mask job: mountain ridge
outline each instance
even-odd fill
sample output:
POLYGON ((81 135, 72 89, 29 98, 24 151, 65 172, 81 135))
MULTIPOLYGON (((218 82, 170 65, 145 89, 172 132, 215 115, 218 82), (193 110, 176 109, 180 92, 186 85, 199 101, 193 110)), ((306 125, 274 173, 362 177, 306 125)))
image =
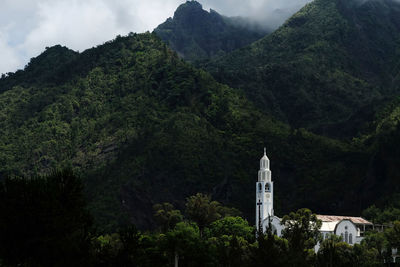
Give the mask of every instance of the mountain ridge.
MULTIPOLYGON (((244 90, 249 98, 271 114, 295 127, 304 127, 317 133, 343 137, 338 130, 327 132, 323 128, 331 128, 330 124, 346 124, 350 127, 352 123, 347 121, 354 113, 375 101, 380 101, 390 96, 397 91, 398 85, 397 81, 392 87, 387 88, 385 82, 392 67, 381 62, 397 62, 395 58, 400 59, 396 49, 400 44, 392 40, 399 40, 400 34, 400 25, 396 19, 389 20, 390 24, 382 31, 377 30, 371 31, 370 36, 382 36, 381 31, 390 33, 392 37, 387 42, 388 48, 384 60, 374 65, 375 57, 363 57, 358 53, 353 53, 355 36, 360 37, 356 44, 361 47, 367 42, 362 38, 366 35, 358 30, 356 26, 343 15, 343 1, 329 0, 317 0, 310 3, 289 19, 286 23, 273 33, 245 48, 235 51, 228 55, 219 57, 205 66, 219 81, 244 90), (376 65, 381 71, 373 75, 369 69, 376 65), (395 32, 391 27, 397 27, 395 32)), ((376 12, 367 3, 358 7, 353 13, 360 14, 370 14, 365 20, 366 27, 372 26, 368 19, 374 17, 376 12)), ((373 55, 379 57, 380 50, 372 46, 373 55)), ((400 14, 397 4, 392 4, 397 8, 391 11, 394 14, 400 14)), ((358 132, 352 132, 349 137, 355 136, 358 132)), ((374 38, 369 36, 373 45, 374 38)))
MULTIPOLYGON (((348 176, 354 176, 353 181, 345 186, 346 192, 359 190, 359 182, 364 178, 356 172, 362 173, 362 162, 369 158, 369 154, 356 147, 336 140, 314 135, 302 129, 296 130, 262 113, 239 91, 218 83, 209 74, 182 61, 153 34, 135 34, 125 37, 119 37, 101 46, 80 53, 74 62, 75 72, 66 77, 62 76, 63 83, 27 84, 23 79, 12 88, 0 94, 0 176, 13 175, 23 176, 46 173, 55 168, 70 167, 83 177, 91 210, 100 229, 107 232, 117 228, 119 224, 130 221, 142 229, 150 228, 153 223, 151 206, 156 203, 169 201, 182 209, 186 197, 200 191, 211 194, 218 200, 242 210, 246 218, 253 219, 254 186, 260 150, 264 146, 268 147, 273 172, 276 176, 276 213, 283 213, 302 206, 309 206, 320 212, 336 210, 347 212, 355 212, 368 205, 367 199, 359 198, 356 205, 344 206, 349 200, 343 192, 339 194, 345 202, 338 202, 337 187, 340 183, 326 187, 333 180, 342 181, 348 176), (316 205, 320 199, 331 199, 330 205, 316 205)), ((30 68, 41 67, 31 63, 30 68)), ((73 63, 65 62, 66 66, 73 63)))
POLYGON ((169 18, 163 23, 158 26, 154 31, 162 39, 174 50, 182 57, 191 62, 201 61, 239 48, 245 46, 267 34, 270 31, 262 29, 257 23, 241 17, 228 17, 220 15, 217 11, 211 9, 210 12, 204 10, 201 4, 196 1, 189 1, 180 5, 175 12, 173 18, 169 18))
MULTIPOLYGON (((152 204, 170 202, 178 208, 184 209, 185 198, 198 192, 210 194, 217 200, 240 209, 249 220, 254 220, 254 184, 263 147, 267 147, 274 179, 276 214, 280 215, 302 207, 308 207, 319 213, 357 215, 368 206, 382 200, 382 192, 389 196, 397 191, 398 150, 391 150, 391 144, 398 144, 398 103, 394 101, 383 110, 384 103, 374 107, 366 134, 350 140, 341 140, 315 134, 303 128, 297 128, 281 122, 247 99, 244 90, 232 88, 215 80, 209 73, 183 61, 153 33, 121 35, 104 44, 77 54, 58 46, 48 49, 36 59, 23 71, 0 79, 0 179, 11 175, 26 176, 46 173, 55 168, 71 168, 82 176, 91 211, 101 232, 113 232, 119 225, 131 222, 141 229, 151 228, 154 222, 152 204), (71 59, 56 63, 66 51, 74 55, 71 59), (40 73, 40 79, 26 79, 30 73, 40 73), (45 67, 57 64, 58 68, 45 67)), ((307 23, 301 11, 284 30, 297 29, 307 23)), ((352 76, 339 73, 336 80, 344 87, 348 81, 360 84, 366 82, 352 76)), ((292 71, 291 65, 307 67, 310 57, 298 57, 299 61, 282 66, 292 71)), ((240 49, 232 54, 259 48, 264 39, 249 47, 240 49)), ((284 38, 282 30, 265 39, 284 38)), ((246 77, 253 68, 246 69, 243 64, 241 77, 246 77)), ((316 46, 315 50, 324 52, 325 46, 316 46)), ((254 71, 256 82, 261 72, 254 71)), ((338 37, 336 30, 328 36, 338 37)), ((298 68, 306 73, 313 69, 298 68)), ((305 80, 297 73, 300 81, 305 80)))

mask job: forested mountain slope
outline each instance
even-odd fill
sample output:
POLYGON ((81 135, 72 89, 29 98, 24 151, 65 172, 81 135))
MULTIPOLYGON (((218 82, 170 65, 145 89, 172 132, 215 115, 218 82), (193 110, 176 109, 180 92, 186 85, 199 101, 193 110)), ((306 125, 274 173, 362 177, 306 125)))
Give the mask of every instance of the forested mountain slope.
POLYGON ((374 197, 357 194, 365 186, 366 166, 373 152, 361 147, 314 135, 304 130, 294 130, 257 110, 241 93, 217 82, 208 74, 185 63, 153 34, 132 35, 119 38, 79 54, 70 52, 74 56, 63 59, 66 49, 58 46, 50 48, 32 62, 25 70, 1 79, 0 100, 0 176, 46 173, 53 168, 71 167, 84 178, 91 209, 101 230, 113 230, 119 223, 129 220, 141 228, 149 228, 152 224, 152 204, 168 201, 181 208, 186 197, 197 192, 210 193, 216 199, 240 209, 251 220, 254 215, 254 184, 263 147, 267 147, 275 182, 277 215, 302 207, 309 207, 317 212, 342 213, 358 213, 374 201, 374 197), (25 79, 30 73, 40 73, 40 79, 25 79), (60 60, 56 68, 43 68, 52 65, 52 60, 60 60))
POLYGON ((224 54, 231 51, 245 46, 259 39, 267 34, 268 30, 262 28, 258 25, 248 19, 237 17, 226 17, 219 14, 213 10, 209 12, 203 10, 202 5, 196 1, 189 1, 179 6, 175 12, 174 17, 168 19, 153 31, 183 58, 188 61, 194 62, 208 59, 215 56, 224 54))
POLYGON ((295 127, 303 127, 324 135, 343 137, 351 137, 369 127, 368 123, 373 117, 375 112, 394 96, 399 94, 400 74, 400 6, 398 2, 391 0, 370 1, 334 0, 315 0, 304 7, 275 32, 249 46, 217 59, 205 66, 219 81, 226 83, 233 87, 243 89, 248 97, 264 110, 295 127))

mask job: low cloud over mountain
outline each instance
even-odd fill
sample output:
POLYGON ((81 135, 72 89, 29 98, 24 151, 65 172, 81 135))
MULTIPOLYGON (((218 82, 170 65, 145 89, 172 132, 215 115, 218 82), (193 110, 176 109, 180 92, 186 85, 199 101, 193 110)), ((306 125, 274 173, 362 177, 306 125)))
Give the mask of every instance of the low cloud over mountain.
MULTIPOLYGON (((111 39, 120 34, 124 35, 130 32, 138 32, 151 31, 168 17, 172 16, 175 9, 185 1, 179 0, 153 0, 149 1, 131 0, 85 0, 81 1, 73 0, 39 0, 35 1, 23 0, 16 1, 10 0, 5 0, 0 11, 0 57, 2 62, 0 66, 0 73, 10 72, 23 67, 31 57, 36 56, 47 46, 58 44, 64 45, 76 50, 83 50, 111 39)), ((200 3, 207 9, 212 8, 225 15, 232 16, 249 16, 272 28, 276 27, 310 0, 251 0, 247 1, 233 0, 205 0, 200 3)))

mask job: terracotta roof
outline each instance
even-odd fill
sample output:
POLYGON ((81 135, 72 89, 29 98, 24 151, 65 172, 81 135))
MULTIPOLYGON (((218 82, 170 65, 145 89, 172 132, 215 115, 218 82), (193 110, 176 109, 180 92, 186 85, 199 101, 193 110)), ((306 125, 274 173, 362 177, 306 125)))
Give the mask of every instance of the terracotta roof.
POLYGON ((344 220, 346 219, 351 221, 355 224, 367 224, 372 225, 372 223, 368 221, 361 217, 340 216, 323 215, 317 215, 317 218, 324 222, 332 222, 344 220))

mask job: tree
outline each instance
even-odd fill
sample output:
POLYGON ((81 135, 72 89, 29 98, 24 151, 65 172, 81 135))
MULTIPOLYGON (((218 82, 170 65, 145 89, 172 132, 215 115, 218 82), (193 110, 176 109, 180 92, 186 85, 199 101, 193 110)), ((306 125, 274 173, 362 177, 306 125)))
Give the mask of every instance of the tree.
POLYGON ((319 231, 322 223, 310 210, 305 208, 303 209, 299 209, 296 213, 292 212, 288 215, 285 215, 282 219, 281 224, 285 226, 285 228, 282 233, 282 237, 287 239, 289 244, 289 257, 292 262, 292 266, 307 266, 312 262, 315 255, 314 250, 315 245, 321 240, 321 235, 319 231))
POLYGON ((234 235, 223 235, 216 237, 212 237, 207 240, 208 252, 212 257, 212 262, 211 266, 227 266, 231 267, 238 266, 247 266, 250 260, 251 256, 251 245, 248 241, 242 237, 234 235))
POLYGON ((250 244, 254 242, 254 227, 250 226, 247 221, 240 217, 225 217, 210 224, 204 231, 204 237, 208 238, 207 242, 210 248, 210 252, 214 254, 214 265, 231 266, 243 266, 249 262, 250 254, 250 244))
POLYGON ((387 239, 386 238, 385 233, 381 232, 367 232, 366 235, 362 241, 361 244, 366 250, 375 250, 377 254, 377 256, 380 262, 383 262, 391 259, 390 258, 391 249, 389 249, 389 255, 388 252, 389 244, 387 239))
POLYGON ((354 256, 352 255, 353 251, 351 246, 344 242, 343 242, 341 237, 335 235, 331 235, 322 242, 320 248, 317 254, 317 266, 331 267, 350 266, 355 266, 354 256))
POLYGON ((186 222, 179 222, 175 227, 175 228, 167 232, 164 239, 165 243, 165 248, 168 252, 175 263, 175 266, 178 266, 178 263, 181 262, 183 266, 205 266, 206 257, 207 253, 202 253, 204 250, 204 245, 202 240, 200 236, 199 228, 195 224, 186 222))
POLYGON ((183 216, 179 210, 174 209, 173 205, 169 203, 164 203, 162 204, 156 204, 153 206, 154 212, 154 217, 156 221, 161 229, 161 231, 165 233, 166 232, 170 229, 173 229, 177 223, 183 221, 183 216))
POLYGON ((112 234, 102 235, 92 239, 92 254, 94 260, 93 262, 95 266, 102 267, 115 266, 119 263, 118 258, 120 251, 122 248, 122 243, 120 237, 118 233, 114 233, 112 234))
POLYGON ((94 261, 92 266, 106 267, 121 266, 139 266, 143 267, 152 266, 167 266, 168 262, 165 251, 166 248, 160 247, 160 236, 165 237, 164 234, 154 233, 141 233, 132 225, 127 225, 119 230, 119 232, 109 235, 100 236, 94 239, 93 240, 93 257, 94 261))
POLYGON ((82 181, 69 170, 63 171, 55 171, 49 176, 26 178, 8 178, 0 184, 0 256, 6 264, 12 265, 43 266, 61 266, 84 265, 88 258, 90 246, 90 238, 89 231, 92 221, 86 209, 86 204, 83 193, 82 181))
POLYGON ((250 226, 247 221, 240 217, 225 217, 214 222, 210 224, 210 225, 205 231, 208 237, 219 237, 224 235, 241 237, 249 241, 249 242, 254 241, 254 236, 255 231, 254 227, 250 226))
POLYGON ((121 242, 121 248, 118 255, 118 266, 137 266, 141 256, 141 239, 142 235, 136 228, 134 225, 129 225, 119 230, 119 234, 121 242))
POLYGON ((362 242, 360 246, 360 244, 355 244, 353 247, 353 251, 354 265, 356 266, 373 267, 382 266, 383 260, 384 259, 379 258, 379 253, 377 249, 375 248, 370 248, 366 247, 362 242))
POLYGON ((388 244, 391 248, 395 248, 400 249, 400 221, 394 221, 393 226, 385 230, 384 234, 385 235, 387 242, 388 240, 388 244))
POLYGON ((264 234, 260 228, 257 234, 257 241, 253 249, 253 262, 252 266, 261 266, 267 264, 274 267, 287 266, 288 262, 288 256, 287 258, 288 250, 288 240, 279 237, 272 232, 271 222, 269 220, 269 226, 264 234))
POLYGON ((202 235, 203 230, 206 226, 220 218, 221 218, 221 214, 218 212, 221 206, 219 202, 215 201, 211 201, 211 197, 198 192, 197 194, 188 198, 186 204, 186 213, 189 219, 195 222, 198 226, 200 230, 200 234, 202 235))

